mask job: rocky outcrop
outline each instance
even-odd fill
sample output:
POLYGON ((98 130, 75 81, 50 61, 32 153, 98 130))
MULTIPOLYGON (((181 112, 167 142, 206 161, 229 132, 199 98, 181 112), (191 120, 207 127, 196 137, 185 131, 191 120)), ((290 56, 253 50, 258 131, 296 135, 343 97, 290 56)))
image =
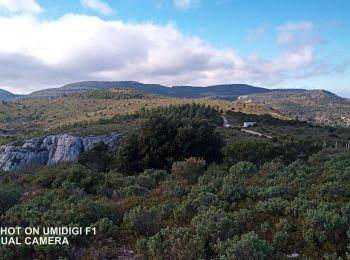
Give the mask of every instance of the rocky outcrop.
POLYGON ((81 153, 90 150, 98 143, 103 142, 112 149, 114 148, 118 140, 122 138, 123 134, 111 133, 107 135, 93 136, 88 136, 80 137, 68 134, 53 135, 44 137, 35 138, 23 141, 19 141, 6 145, 0 146, 0 171, 9 171, 19 169, 30 165, 35 166, 55 164, 59 162, 70 161, 74 161, 78 159, 81 153))

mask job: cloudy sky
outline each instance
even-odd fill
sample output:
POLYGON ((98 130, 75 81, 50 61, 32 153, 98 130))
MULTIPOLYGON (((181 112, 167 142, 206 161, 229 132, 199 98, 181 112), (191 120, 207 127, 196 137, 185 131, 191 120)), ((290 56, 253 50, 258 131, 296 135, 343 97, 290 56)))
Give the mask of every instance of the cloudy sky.
POLYGON ((149 83, 160 83, 168 86, 185 84, 203 86, 212 84, 231 83, 244 83, 271 88, 322 88, 350 97, 350 0, 293 0, 288 1, 272 0, 61 0, 0 0, 0 87, 16 93, 26 93, 40 89, 59 86, 76 81, 89 80, 133 80, 149 83))

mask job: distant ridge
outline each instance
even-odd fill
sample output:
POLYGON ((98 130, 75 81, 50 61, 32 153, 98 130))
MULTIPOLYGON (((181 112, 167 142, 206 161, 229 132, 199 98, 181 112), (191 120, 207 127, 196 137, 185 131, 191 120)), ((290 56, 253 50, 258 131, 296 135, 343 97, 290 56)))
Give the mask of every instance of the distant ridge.
POLYGON ((28 95, 27 98, 41 98, 54 97, 87 91, 93 89, 120 88, 128 88, 148 94, 155 94, 164 96, 184 98, 213 98, 229 100, 236 100, 239 96, 252 94, 255 93, 264 93, 272 90, 243 84, 234 84, 216 85, 204 87, 184 86, 167 87, 159 84, 145 84, 133 81, 85 81, 83 82, 78 82, 65 85, 63 87, 51 89, 42 90, 34 92, 28 95))
POLYGON ((286 115, 297 117, 302 120, 321 123, 331 125, 347 126, 350 127, 350 99, 340 97, 333 93, 325 90, 286 89, 278 89, 265 93, 256 93, 239 97, 240 102, 250 102, 274 109, 286 115))
POLYGON ((12 100, 22 97, 22 95, 17 95, 5 90, 1 89, 0 90, 0 101, 5 101, 12 100))

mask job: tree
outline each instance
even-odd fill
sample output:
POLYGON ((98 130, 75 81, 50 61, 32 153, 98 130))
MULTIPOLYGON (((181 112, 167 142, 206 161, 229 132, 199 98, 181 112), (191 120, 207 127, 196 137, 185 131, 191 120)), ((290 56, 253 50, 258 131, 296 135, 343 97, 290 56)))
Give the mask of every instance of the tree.
POLYGON ((92 149, 86 152, 82 153, 82 154, 79 159, 79 163, 93 170, 98 171, 106 171, 111 165, 114 159, 112 155, 109 150, 108 146, 105 143, 101 142, 97 144, 96 144, 92 149))
POLYGON ((117 167, 121 172, 129 175, 137 173, 141 171, 142 170, 141 161, 140 163, 141 158, 139 147, 138 137, 139 136, 134 133, 130 133, 126 138, 119 148, 117 154, 117 167))
POLYGON ((223 141, 219 134, 215 133, 215 125, 210 123, 208 120, 200 119, 195 119, 189 122, 188 122, 178 129, 175 139, 176 146, 177 158, 182 159, 193 157, 203 158, 208 163, 221 160, 221 149, 223 145, 223 141))
POLYGON ((191 157, 195 157, 202 158, 209 163, 220 159, 222 143, 222 139, 215 131, 215 126, 206 120, 192 120, 161 116, 157 116, 147 119, 141 126, 138 135, 132 134, 125 140, 123 145, 119 149, 117 156, 117 161, 118 169, 124 173, 129 174, 134 174, 146 169, 165 169, 169 170, 173 162, 185 159, 191 157))
POLYGON ((20 196, 21 195, 18 189, 17 188, 9 187, 0 187, 0 213, 4 215, 8 209, 9 209, 17 203, 19 202, 20 196))

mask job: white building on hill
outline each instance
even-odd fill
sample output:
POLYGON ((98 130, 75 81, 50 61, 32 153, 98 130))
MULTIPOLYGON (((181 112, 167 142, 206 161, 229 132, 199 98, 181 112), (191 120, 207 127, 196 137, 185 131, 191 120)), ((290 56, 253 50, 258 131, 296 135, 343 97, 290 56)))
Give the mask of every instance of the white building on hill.
POLYGON ((243 125, 243 127, 247 128, 248 127, 253 127, 257 125, 257 123, 255 122, 244 122, 243 125))

